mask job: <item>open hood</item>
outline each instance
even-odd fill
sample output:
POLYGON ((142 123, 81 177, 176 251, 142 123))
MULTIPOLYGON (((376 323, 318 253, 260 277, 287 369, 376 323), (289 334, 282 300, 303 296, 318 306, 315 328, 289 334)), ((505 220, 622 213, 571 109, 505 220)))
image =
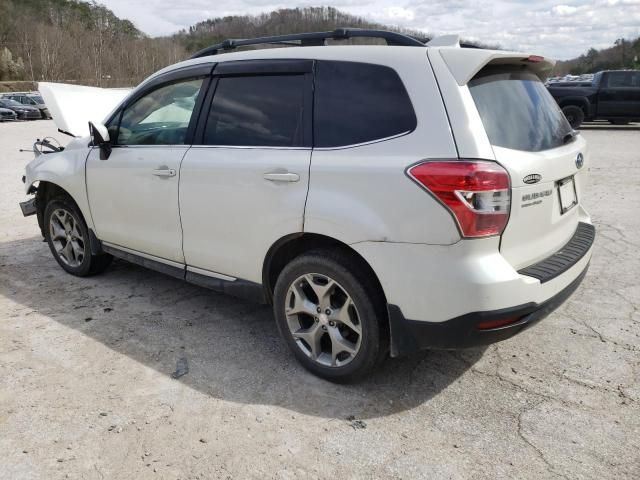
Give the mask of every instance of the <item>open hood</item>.
POLYGON ((38 89, 44 100, 55 123, 59 130, 77 137, 88 135, 88 121, 103 123, 107 117, 130 92, 132 88, 101 88, 58 83, 38 82, 38 89))

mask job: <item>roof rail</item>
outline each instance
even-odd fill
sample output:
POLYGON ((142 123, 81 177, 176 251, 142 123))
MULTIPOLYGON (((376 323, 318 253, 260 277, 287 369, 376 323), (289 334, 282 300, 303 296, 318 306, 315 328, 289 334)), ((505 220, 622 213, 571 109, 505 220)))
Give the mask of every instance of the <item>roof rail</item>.
POLYGON ((416 46, 425 47, 424 43, 410 36, 390 31, 349 28, 340 28, 333 31, 301 33, 268 37, 262 37, 251 39, 227 39, 220 43, 205 48, 197 52, 190 57, 192 59, 210 55, 216 55, 222 50, 232 50, 238 47, 251 45, 266 44, 277 44, 297 46, 320 46, 325 45, 327 39, 342 40, 352 38, 380 38, 386 40, 387 45, 402 46, 416 46))

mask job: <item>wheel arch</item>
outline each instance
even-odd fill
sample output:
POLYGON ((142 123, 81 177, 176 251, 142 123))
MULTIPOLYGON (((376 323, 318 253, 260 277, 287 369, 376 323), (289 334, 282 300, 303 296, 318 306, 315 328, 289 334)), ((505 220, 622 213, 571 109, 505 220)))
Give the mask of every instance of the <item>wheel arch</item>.
POLYGON ((55 198, 66 197, 75 205, 82 216, 82 220, 87 224, 87 228, 89 232, 89 239, 91 251, 94 254, 101 253, 101 245, 95 234, 89 221, 90 219, 70 192, 56 183, 46 180, 34 180, 29 188, 35 188, 36 202, 36 214, 39 227, 43 238, 45 237, 44 224, 44 212, 49 201, 55 198), (37 188, 35 185, 37 182, 37 188))
POLYGON ((568 106, 577 106, 581 108, 586 116, 588 116, 590 112, 590 105, 589 100, 585 97, 565 97, 558 102, 561 109, 568 106))
POLYGON ((34 180, 29 187, 29 192, 35 192, 36 204, 36 213, 39 227, 44 238, 44 212, 49 201, 54 198, 63 196, 67 196, 69 198, 77 205, 77 203, 69 192, 56 183, 46 180, 34 180))
POLYGON ((299 232, 287 235, 274 242, 266 254, 263 265, 262 280, 266 298, 268 303, 272 303, 275 284, 279 274, 289 261, 302 254, 309 251, 324 248, 334 248, 342 250, 352 256, 368 274, 383 298, 384 305, 387 305, 385 292, 375 272, 367 260, 359 253, 347 244, 332 237, 320 234, 299 232))

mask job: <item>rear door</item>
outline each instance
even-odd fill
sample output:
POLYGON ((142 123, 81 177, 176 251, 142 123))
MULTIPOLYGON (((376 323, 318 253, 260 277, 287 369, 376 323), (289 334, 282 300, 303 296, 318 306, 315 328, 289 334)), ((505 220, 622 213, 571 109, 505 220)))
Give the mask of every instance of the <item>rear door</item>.
POLYGON ((180 172, 180 214, 182 222, 184 256, 190 271, 219 278, 234 277, 261 283, 263 261, 271 245, 284 235, 302 231, 304 208, 308 187, 311 149, 312 77, 313 60, 261 60, 220 63, 214 70, 214 82, 196 135, 197 141, 184 157, 180 172))
POLYGON ((560 249, 573 235, 581 218, 587 217, 580 205, 585 168, 585 141, 570 126, 554 100, 536 74, 523 68, 502 65, 485 67, 467 85, 476 106, 497 161, 507 169, 511 177, 512 197, 509 222, 501 238, 500 250, 504 257, 517 269, 535 263, 560 249))
POLYGON ((632 71, 604 72, 600 90, 598 93, 598 117, 623 117, 640 118, 640 72, 632 71))

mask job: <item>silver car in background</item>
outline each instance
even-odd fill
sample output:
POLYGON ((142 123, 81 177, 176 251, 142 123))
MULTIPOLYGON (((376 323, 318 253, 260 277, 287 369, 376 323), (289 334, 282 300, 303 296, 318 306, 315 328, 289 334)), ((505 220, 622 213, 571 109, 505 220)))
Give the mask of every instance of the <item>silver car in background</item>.
POLYGON ((42 119, 50 119, 51 115, 39 92, 11 92, 0 95, 0 98, 13 100, 23 105, 37 108, 40 112, 42 119))
POLYGON ((33 120, 42 118, 42 114, 38 108, 32 106, 24 105, 14 100, 7 98, 0 98, 0 108, 9 109, 16 113, 18 120, 33 120))
POLYGON ((17 118, 17 114, 13 110, 6 108, 0 108, 0 122, 7 121, 15 121, 17 118))

